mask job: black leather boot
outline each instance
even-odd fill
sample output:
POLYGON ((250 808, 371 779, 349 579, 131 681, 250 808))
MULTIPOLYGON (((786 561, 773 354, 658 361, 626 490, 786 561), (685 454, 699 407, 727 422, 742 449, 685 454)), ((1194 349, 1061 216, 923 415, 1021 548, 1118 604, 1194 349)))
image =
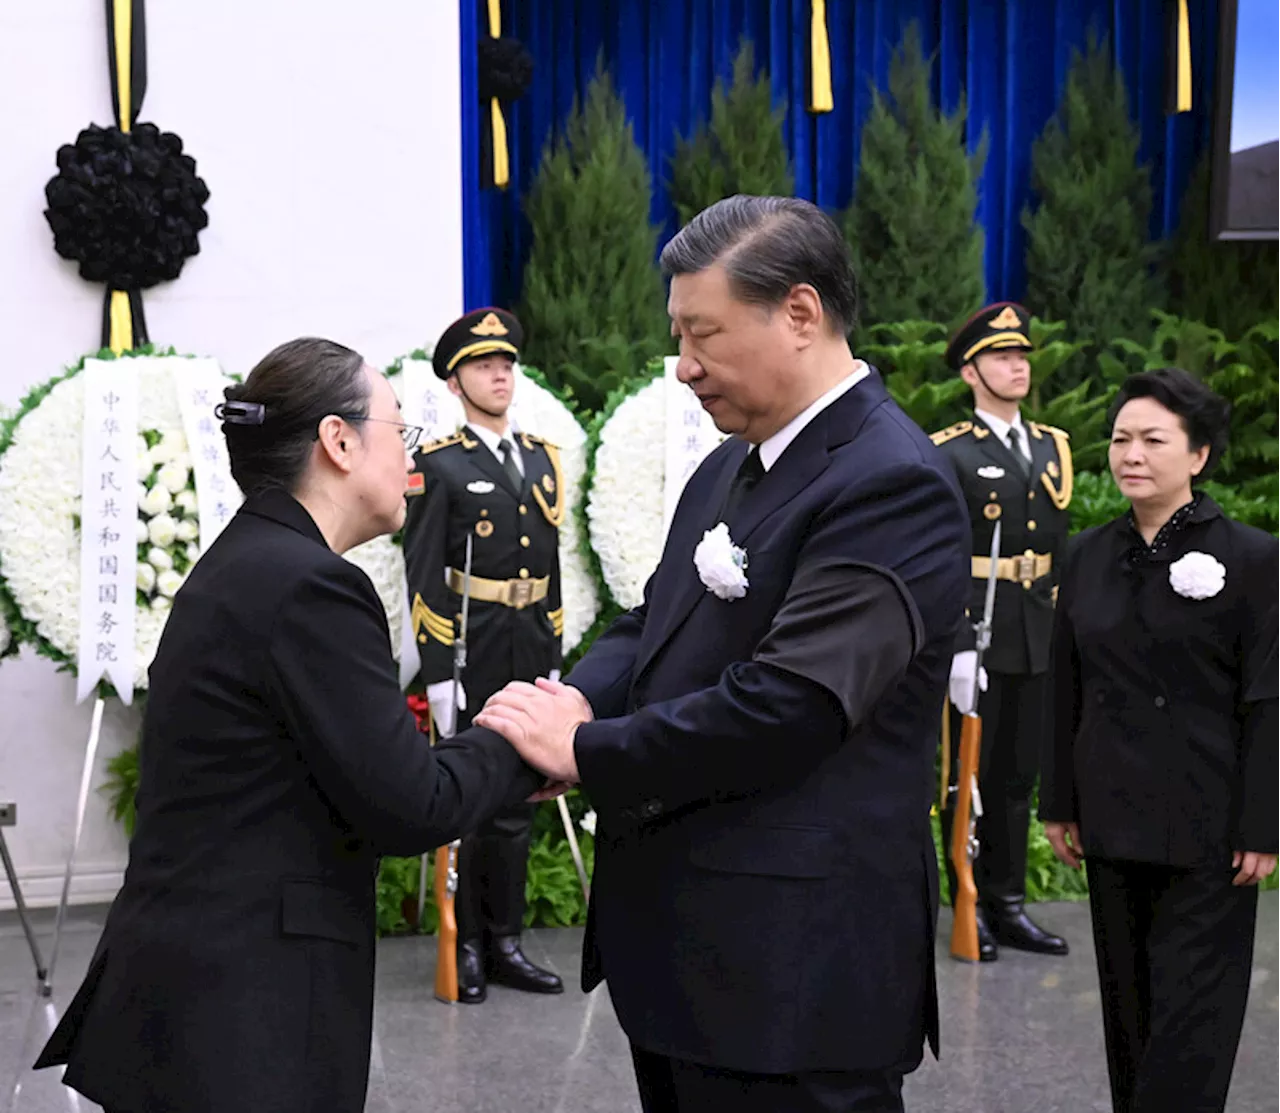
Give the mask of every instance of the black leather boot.
POLYGON ((1011 948, 1034 953, 1059 956, 1066 956, 1070 951, 1065 939, 1045 931, 1026 914, 1021 895, 1011 895, 994 902, 989 902, 986 909, 992 934, 997 943, 1011 948))
POLYGON ((528 992, 546 994, 558 994, 563 992, 563 982, 559 976, 530 962, 522 952, 518 935, 493 937, 486 958, 486 974, 491 982, 528 992))
POLYGON ((462 942, 458 948, 458 960, 457 965, 459 1001, 463 1003, 476 1004, 483 1002, 487 995, 487 990, 483 957, 480 941, 475 939, 462 942))

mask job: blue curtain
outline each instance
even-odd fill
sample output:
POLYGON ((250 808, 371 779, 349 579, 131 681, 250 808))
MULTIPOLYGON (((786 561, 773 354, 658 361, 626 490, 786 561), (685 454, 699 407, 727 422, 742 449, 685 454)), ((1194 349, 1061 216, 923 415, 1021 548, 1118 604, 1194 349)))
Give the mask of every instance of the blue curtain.
POLYGON ((653 220, 663 227, 663 243, 677 228, 665 186, 677 131, 686 136, 708 112, 715 79, 727 76, 742 35, 755 42, 757 63, 768 67, 776 103, 787 105, 786 138, 794 164, 797 193, 833 211, 847 206, 853 193, 861 130, 875 87, 885 88, 891 54, 909 22, 918 21, 926 51, 936 53, 935 94, 947 112, 968 96, 968 143, 974 148, 985 127, 991 146, 980 186, 978 218, 986 231, 986 276, 990 298, 1022 296, 1025 280, 1021 212, 1030 197, 1030 148, 1057 106, 1074 49, 1084 49, 1091 27, 1107 37, 1127 83, 1131 114, 1141 127, 1141 159, 1150 165, 1155 199, 1151 235, 1162 238, 1172 230, 1190 168, 1210 139, 1218 0, 1195 0, 1189 5, 1193 77, 1193 112, 1169 117, 1164 113, 1167 65, 1165 0, 826 0, 835 111, 817 116, 808 113, 810 0, 505 0, 502 31, 521 40, 535 58, 533 87, 506 112, 512 177, 507 190, 484 188, 479 175, 480 126, 476 66, 477 34, 488 34, 483 0, 462 0, 465 294, 468 306, 515 303, 530 236, 520 201, 536 173, 544 146, 592 77, 598 53, 612 71, 654 178, 653 220))

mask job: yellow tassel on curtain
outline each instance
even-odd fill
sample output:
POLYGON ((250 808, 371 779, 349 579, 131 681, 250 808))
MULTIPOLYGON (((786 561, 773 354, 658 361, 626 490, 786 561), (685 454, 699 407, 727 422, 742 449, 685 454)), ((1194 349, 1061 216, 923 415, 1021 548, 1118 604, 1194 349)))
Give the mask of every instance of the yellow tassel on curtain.
POLYGON ((1187 0, 1178 0, 1177 27, 1177 69, 1176 92, 1176 112, 1181 113, 1190 111, 1192 107, 1192 97, 1191 84, 1192 78, 1189 21, 1187 0))
MULTIPOLYGON (((114 37, 120 129, 127 133, 131 131, 132 0, 113 0, 114 37)), ((109 318, 109 349, 117 355, 134 348, 134 333, 130 300, 127 292, 113 289, 110 295, 109 318)))
POLYGON ((809 110, 814 113, 830 112, 833 108, 830 49, 826 23, 826 0, 812 0, 811 9, 811 92, 809 110))
MULTIPOLYGON (((494 185, 504 189, 509 183, 509 156, 505 123, 500 101, 496 97, 491 99, 490 107, 492 138, 492 168, 494 185)), ((494 38, 501 37, 501 23, 500 0, 488 0, 489 34, 494 38)))

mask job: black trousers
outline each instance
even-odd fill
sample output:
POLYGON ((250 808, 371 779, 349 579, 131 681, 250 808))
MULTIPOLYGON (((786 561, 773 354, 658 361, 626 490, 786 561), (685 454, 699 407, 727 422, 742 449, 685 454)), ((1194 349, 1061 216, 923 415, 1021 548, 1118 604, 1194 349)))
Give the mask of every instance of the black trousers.
POLYGON ((643 1113, 841 1113, 903 1113, 902 1093, 903 1071, 818 1071, 784 1075, 755 1074, 702 1065, 648 1051, 632 1044, 632 1053, 643 1113))
MULTIPOLYGON (((1020 908, 1024 901, 1031 797, 1038 774, 1040 746, 1047 719, 1048 673, 1021 675, 988 673, 988 690, 980 695, 978 710, 983 726, 979 768, 979 786, 984 814, 976 823, 980 851, 973 867, 980 903, 989 909, 1004 907, 1020 908)), ((941 816, 950 893, 956 893, 956 877, 949 853, 954 806, 954 793, 941 816)), ((957 784, 962 718, 948 702, 951 718, 952 784, 957 784)))
POLYGON ((1109 1074, 1115 1113, 1220 1113, 1224 1108, 1244 1017, 1251 972, 1256 919, 1257 887, 1233 887, 1229 858, 1221 868, 1188 869, 1090 858, 1087 863, 1091 913, 1100 984, 1109 1074))
MULTIPOLYGON (((455 906, 459 944, 470 941, 486 942, 494 938, 521 934, 526 906, 526 878, 534 805, 521 803, 497 813, 473 832, 463 838, 458 857, 458 887, 455 906)), ((504 686, 511 677, 477 675, 473 671, 467 682, 467 709, 459 714, 458 731, 465 730, 490 696, 504 686)))

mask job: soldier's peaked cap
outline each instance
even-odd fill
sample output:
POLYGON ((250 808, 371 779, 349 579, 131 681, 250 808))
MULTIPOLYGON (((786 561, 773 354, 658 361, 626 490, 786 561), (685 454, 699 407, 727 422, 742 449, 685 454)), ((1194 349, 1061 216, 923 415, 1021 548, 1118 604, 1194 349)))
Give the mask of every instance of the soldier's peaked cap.
POLYGON ((985 307, 973 315, 956 333, 947 347, 945 357, 949 366, 956 371, 980 352, 1007 349, 1031 350, 1033 346, 1030 340, 1030 314, 1025 307, 1015 302, 1003 301, 985 307))
POLYGON ((517 360, 523 341, 523 329, 515 315, 506 310, 494 307, 482 307, 466 314, 451 324, 442 335, 435 347, 432 361, 435 374, 445 381, 467 360, 494 353, 503 353, 517 360))

